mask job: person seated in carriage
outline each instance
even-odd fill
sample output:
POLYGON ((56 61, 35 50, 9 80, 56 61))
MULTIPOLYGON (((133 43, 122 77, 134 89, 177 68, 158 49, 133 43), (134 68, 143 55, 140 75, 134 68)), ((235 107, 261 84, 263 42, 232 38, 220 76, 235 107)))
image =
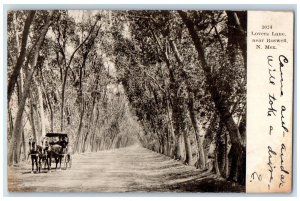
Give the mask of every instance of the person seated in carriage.
POLYGON ((68 144, 67 137, 60 137, 58 144, 63 148, 63 153, 66 153, 67 151, 67 146, 68 144))
POLYGON ((59 141, 61 141, 56 138, 58 137, 51 137, 50 140, 49 145, 52 145, 59 144, 59 141))
POLYGON ((51 151, 54 147, 57 152, 58 153, 62 154, 66 154, 68 149, 68 137, 64 134, 49 133, 45 136, 50 138, 49 144, 50 146, 51 151))

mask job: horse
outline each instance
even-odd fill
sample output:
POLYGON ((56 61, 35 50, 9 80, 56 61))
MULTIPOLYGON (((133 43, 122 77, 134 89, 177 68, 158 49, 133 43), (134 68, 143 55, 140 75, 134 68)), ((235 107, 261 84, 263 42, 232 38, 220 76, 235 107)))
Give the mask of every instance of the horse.
POLYGON ((34 164, 36 167, 36 172, 40 172, 41 163, 42 159, 43 150, 41 146, 35 144, 37 143, 33 141, 33 143, 30 139, 29 143, 30 151, 29 149, 28 158, 30 154, 31 158, 32 166, 32 168, 31 172, 33 173, 34 169, 34 164))
POLYGON ((63 147, 61 145, 57 144, 53 144, 52 146, 51 144, 49 151, 48 150, 49 161, 49 165, 51 170, 52 157, 53 159, 54 157, 56 165, 55 169, 57 169, 58 164, 59 162, 59 170, 61 167, 61 163, 63 155, 63 147))
POLYGON ((36 171, 38 171, 40 173, 42 165, 42 162, 44 165, 44 167, 45 169, 47 164, 48 168, 49 171, 50 167, 48 161, 48 149, 47 142, 43 140, 42 141, 42 146, 38 145, 37 146, 35 141, 29 140, 29 145, 30 149, 28 155, 28 156, 30 155, 31 156, 32 166, 32 173, 34 170, 34 165, 36 165, 36 171), (47 146, 44 146, 45 145, 47 146))

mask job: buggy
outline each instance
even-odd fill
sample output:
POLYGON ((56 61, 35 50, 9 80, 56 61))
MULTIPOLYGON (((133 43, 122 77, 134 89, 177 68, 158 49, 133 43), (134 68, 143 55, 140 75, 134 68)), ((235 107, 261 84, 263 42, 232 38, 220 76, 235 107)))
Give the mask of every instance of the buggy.
MULTIPOLYGON (((62 151, 58 152, 55 153, 58 155, 59 155, 63 164, 65 169, 70 168, 71 168, 72 164, 72 158, 70 153, 69 152, 69 147, 68 142, 69 144, 69 139, 68 134, 64 133, 48 133, 47 132, 46 137, 49 138, 49 142, 50 150, 54 150, 55 145, 58 145, 62 147, 62 151)), ((50 162, 51 164, 51 161, 50 162)))

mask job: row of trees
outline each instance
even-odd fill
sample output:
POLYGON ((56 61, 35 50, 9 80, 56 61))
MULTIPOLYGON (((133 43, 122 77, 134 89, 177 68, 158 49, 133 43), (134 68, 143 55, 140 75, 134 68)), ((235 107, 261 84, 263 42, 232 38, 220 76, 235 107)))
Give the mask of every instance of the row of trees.
POLYGON ((208 169, 223 177, 244 184, 245 170, 246 80, 246 12, 215 11, 127 11, 116 13, 115 19, 121 20, 128 31, 126 33, 116 30, 114 35, 115 39, 115 62, 119 73, 118 78, 123 85, 128 99, 144 130, 144 135, 140 136, 140 140, 145 147, 164 154, 204 170, 208 169))
POLYGON ((127 99, 123 92, 123 87, 117 83, 114 66, 109 57, 112 51, 110 47, 112 42, 110 37, 105 35, 110 26, 110 12, 104 11, 10 11, 8 15, 7 27, 8 39, 8 84, 7 88, 8 116, 8 136, 8 165, 17 164, 27 157, 29 138, 33 138, 39 145, 46 132, 65 132, 69 134, 70 140, 70 148, 75 152, 95 151, 126 146, 135 143, 136 137, 131 132, 140 132, 140 128, 128 110, 127 99))
POLYGON ((70 143, 74 152, 96 151, 127 146, 137 142, 150 149, 182 161, 189 165, 194 165, 199 169, 211 171, 222 177, 244 184, 245 172, 246 94, 246 41, 247 19, 246 12, 220 11, 10 11, 8 15, 8 78, 7 96, 8 106, 8 165, 20 162, 26 155, 28 138, 33 137, 38 143, 46 132, 67 132, 70 136, 70 143))

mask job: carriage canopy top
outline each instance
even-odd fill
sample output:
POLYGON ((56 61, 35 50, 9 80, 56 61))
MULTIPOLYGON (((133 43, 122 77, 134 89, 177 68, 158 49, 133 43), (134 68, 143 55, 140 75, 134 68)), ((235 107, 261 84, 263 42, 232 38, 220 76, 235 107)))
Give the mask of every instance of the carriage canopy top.
POLYGON ((47 132, 46 137, 68 137, 68 134, 64 133, 48 133, 47 132))

